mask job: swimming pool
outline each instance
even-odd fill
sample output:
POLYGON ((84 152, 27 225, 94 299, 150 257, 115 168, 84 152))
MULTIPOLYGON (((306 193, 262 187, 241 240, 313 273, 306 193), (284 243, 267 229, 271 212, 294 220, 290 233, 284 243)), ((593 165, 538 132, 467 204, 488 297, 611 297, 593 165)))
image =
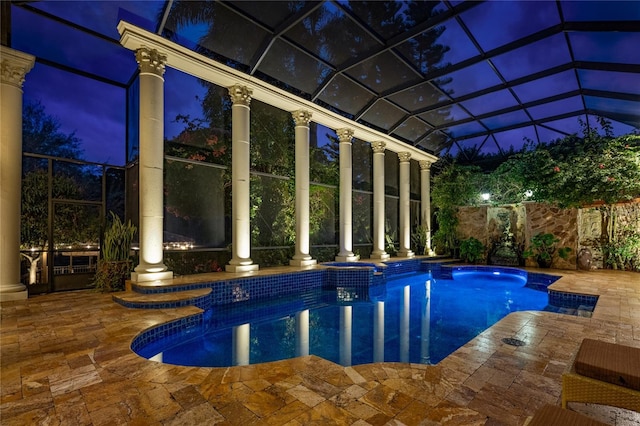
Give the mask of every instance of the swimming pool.
POLYGON ((435 275, 428 273, 416 273, 386 280, 386 284, 363 287, 337 286, 335 290, 311 289, 300 294, 259 301, 248 301, 228 306, 217 306, 207 311, 201 324, 144 345, 136 349, 141 356, 171 364, 197 366, 224 366, 254 364, 313 354, 345 366, 382 361, 391 362, 436 363, 511 312, 526 310, 544 310, 548 303, 546 286, 527 286, 527 275, 525 271, 485 268, 454 268, 450 274, 435 275))

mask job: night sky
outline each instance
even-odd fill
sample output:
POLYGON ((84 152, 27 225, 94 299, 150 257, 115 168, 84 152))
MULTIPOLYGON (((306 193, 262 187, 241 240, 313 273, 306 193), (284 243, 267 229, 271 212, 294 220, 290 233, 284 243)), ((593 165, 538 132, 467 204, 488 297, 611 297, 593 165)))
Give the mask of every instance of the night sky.
MULTIPOLYGON (((24 102, 39 101, 45 106, 47 113, 55 117, 61 125, 60 131, 66 134, 73 133, 83 142, 85 160, 116 165, 125 165, 125 152, 123 142, 126 138, 126 90, 93 80, 72 75, 42 64, 37 64, 27 76, 24 88, 24 102)), ((204 88, 196 79, 168 67, 165 74, 165 137, 171 138, 177 135, 183 129, 184 125, 173 122, 177 114, 188 114, 193 118, 201 117, 201 108, 195 97, 204 95, 204 88)))

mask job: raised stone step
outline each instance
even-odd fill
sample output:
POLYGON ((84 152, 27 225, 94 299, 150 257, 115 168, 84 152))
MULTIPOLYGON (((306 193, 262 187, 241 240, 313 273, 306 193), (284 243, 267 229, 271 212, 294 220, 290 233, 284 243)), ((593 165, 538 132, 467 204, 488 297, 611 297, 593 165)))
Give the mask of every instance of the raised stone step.
POLYGON ((115 302, 129 308, 156 309, 160 309, 173 308, 185 306, 196 306, 205 309, 208 296, 211 292, 211 288, 203 288, 199 289, 162 293, 156 293, 144 294, 133 291, 128 291, 115 294, 112 297, 115 302))

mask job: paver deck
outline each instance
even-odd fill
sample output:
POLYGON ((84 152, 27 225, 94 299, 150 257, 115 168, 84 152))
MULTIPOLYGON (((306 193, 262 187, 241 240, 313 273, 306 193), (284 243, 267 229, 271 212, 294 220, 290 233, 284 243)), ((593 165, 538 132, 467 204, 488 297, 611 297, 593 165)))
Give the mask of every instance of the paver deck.
MULTIPOLYGON (((584 336, 640 347, 640 274, 617 271, 551 271, 564 276, 550 287, 557 290, 601 295, 591 318, 532 311, 510 314, 438 364, 433 366, 397 363, 377 363, 346 368, 314 356, 308 356, 265 364, 224 368, 204 368, 167 365, 143 359, 130 350, 131 340, 145 328, 200 311, 194 307, 158 310, 128 309, 112 301, 112 295, 82 291, 35 296, 25 301, 4 302, 1 306, 0 424, 5 425, 113 425, 120 424, 165 425, 211 424, 232 425, 268 424, 275 425, 329 424, 360 425, 521 425, 543 404, 560 404, 561 378, 584 336), (515 347, 501 342, 506 337, 521 339, 527 345, 515 347)), ((625 425, 640 424, 640 414, 624 410, 574 403, 570 408, 610 424, 625 425)), ((176 278, 180 282, 211 279, 204 275, 176 278)), ((269 269, 260 273, 289 272, 290 267, 269 269)))

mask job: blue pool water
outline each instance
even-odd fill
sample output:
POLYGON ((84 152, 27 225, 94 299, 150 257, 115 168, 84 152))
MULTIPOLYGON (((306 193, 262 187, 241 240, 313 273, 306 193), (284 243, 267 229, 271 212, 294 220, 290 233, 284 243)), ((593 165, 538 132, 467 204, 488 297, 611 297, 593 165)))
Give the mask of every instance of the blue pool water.
POLYGON ((453 271, 451 279, 433 278, 430 274, 424 273, 388 280, 386 285, 359 289, 340 287, 332 291, 318 289, 302 294, 259 303, 249 302, 238 303, 231 307, 215 307, 206 313, 204 325, 180 334, 153 342, 138 350, 140 355, 171 364, 195 366, 228 366, 260 363, 313 354, 346 366, 381 361, 394 362, 437 363, 512 311, 543 310, 548 302, 546 288, 528 288, 526 275, 494 272, 466 271, 453 271))

